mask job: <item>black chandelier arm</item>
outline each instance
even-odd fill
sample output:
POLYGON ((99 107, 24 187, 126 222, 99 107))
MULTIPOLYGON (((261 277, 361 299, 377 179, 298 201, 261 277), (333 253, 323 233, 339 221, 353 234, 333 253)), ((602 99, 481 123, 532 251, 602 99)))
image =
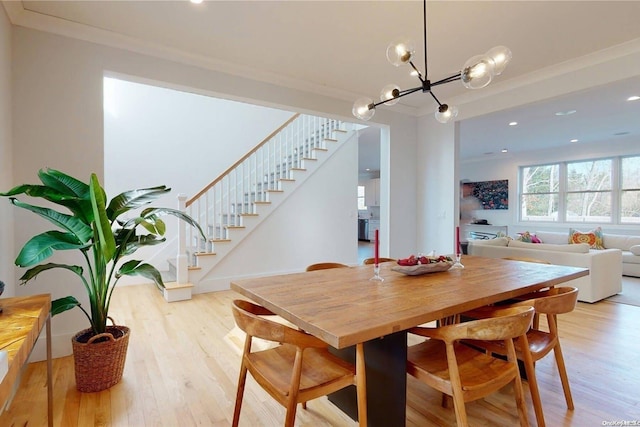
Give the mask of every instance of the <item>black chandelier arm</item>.
POLYGON ((458 73, 453 75, 437 81, 432 83, 431 82, 431 86, 436 86, 447 83, 459 80, 461 79, 461 77, 460 73, 458 73))
MULTIPOLYGON (((410 65, 417 74, 417 78, 418 77, 420 81, 424 83, 424 78, 423 78, 421 73, 413 63, 414 62, 410 61, 409 62, 410 65)), ((425 68, 425 72, 426 74, 426 70, 425 68)))
MULTIPOLYGON (((426 4, 426 0, 423 0, 423 25, 424 47, 424 63, 425 79, 428 79, 427 56, 427 27, 426 4)), ((420 79, 422 81, 423 81, 421 77, 420 79)), ((420 74, 419 71, 418 74, 420 74)))
POLYGON ((373 109, 378 106, 384 104, 388 102, 405 96, 414 93, 423 89, 423 87, 422 86, 414 88, 404 90, 399 92, 398 96, 395 97, 387 100, 381 101, 375 103, 369 104, 369 110, 373 109))
POLYGON ((435 95, 432 91, 429 91, 429 92, 435 101, 437 102, 438 106, 442 106, 442 104, 435 95))

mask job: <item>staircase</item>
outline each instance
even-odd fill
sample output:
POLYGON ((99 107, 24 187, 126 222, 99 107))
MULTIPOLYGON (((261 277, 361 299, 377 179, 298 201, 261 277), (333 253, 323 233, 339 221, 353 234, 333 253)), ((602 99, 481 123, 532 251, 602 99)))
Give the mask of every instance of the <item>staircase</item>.
POLYGON ((164 297, 169 302, 190 299, 193 288, 213 270, 217 264, 239 244, 261 222, 277 209, 279 205, 339 149, 342 143, 355 134, 349 125, 337 120, 301 114, 296 114, 190 199, 179 197, 180 209, 194 218, 201 226, 207 236, 205 240, 191 227, 181 224, 179 230, 179 254, 175 260, 169 260, 170 274, 175 276, 175 280, 165 283, 164 297))

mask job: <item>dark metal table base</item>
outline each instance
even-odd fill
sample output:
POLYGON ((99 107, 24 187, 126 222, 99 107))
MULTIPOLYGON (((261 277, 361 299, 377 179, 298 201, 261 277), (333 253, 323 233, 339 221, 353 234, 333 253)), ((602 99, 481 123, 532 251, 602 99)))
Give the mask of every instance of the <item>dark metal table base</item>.
MULTIPOLYGON (((401 427, 406 425, 406 382, 407 336, 406 332, 402 331, 374 340, 364 343, 364 350, 366 369, 368 426, 375 427, 401 427)), ((353 419, 357 420, 357 401, 355 385, 329 395, 329 400, 341 409, 353 419)), ((349 347, 341 350, 331 349, 333 353, 348 361, 355 364, 355 347, 349 347)))

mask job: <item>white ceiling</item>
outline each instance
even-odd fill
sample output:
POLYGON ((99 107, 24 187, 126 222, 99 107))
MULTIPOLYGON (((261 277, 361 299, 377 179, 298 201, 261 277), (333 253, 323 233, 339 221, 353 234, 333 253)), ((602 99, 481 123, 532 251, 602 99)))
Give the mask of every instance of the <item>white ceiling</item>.
MULTIPOLYGON (((102 42, 125 45, 196 64, 286 86, 353 100, 361 96, 376 98, 382 86, 393 82, 404 88, 417 86, 417 78, 409 76, 406 69, 393 67, 386 61, 385 52, 388 43, 399 36, 407 36, 415 40, 417 49, 416 65, 423 69, 422 1, 207 1, 199 5, 183 1, 42 1, 4 2, 9 18, 16 24, 102 42)), ((509 85, 540 72, 625 43, 640 47, 640 1, 429 1, 427 10, 428 32, 429 78, 434 81, 458 71, 466 59, 497 45, 506 45, 513 51, 513 61, 493 85, 509 85)), ((567 143, 572 137, 584 141, 596 141, 620 132, 640 135, 640 102, 624 103, 627 96, 640 94, 640 76, 606 88, 595 85, 591 90, 462 122, 461 156, 472 157, 506 148, 515 151, 567 143), (553 112, 576 109, 573 116, 557 117, 553 112), (515 128, 504 125, 513 120, 520 122, 515 128)), ((394 107, 410 114, 431 114, 436 105, 429 95, 414 94, 404 98, 394 107)), ((443 103, 467 91, 458 81, 435 88, 434 92, 443 103)))

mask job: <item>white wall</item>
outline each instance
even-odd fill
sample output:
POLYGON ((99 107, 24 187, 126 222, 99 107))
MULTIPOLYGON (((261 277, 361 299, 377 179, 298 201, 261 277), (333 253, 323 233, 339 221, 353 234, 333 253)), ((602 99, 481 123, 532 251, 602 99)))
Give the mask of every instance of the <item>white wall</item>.
MULTIPOLYGON (((12 98, 11 77, 12 73, 11 42, 11 26, 6 15, 4 8, 0 7, 0 191, 4 192, 13 187, 12 133, 11 128, 12 119, 11 106, 12 98)), ((0 198, 0 280, 6 284, 3 297, 14 296, 16 280, 13 262, 15 258, 13 228, 14 208, 6 198, 0 198)))
POLYGON ((418 225, 418 245, 421 252, 429 252, 434 249, 438 253, 452 254, 454 250, 454 232, 457 221, 457 186, 458 179, 456 175, 457 145, 455 139, 456 123, 449 123, 445 125, 435 121, 432 115, 420 120, 418 131, 419 143, 417 155, 419 168, 417 177, 418 187, 417 197, 419 202, 417 207, 418 225))
MULTIPOLYGON (((219 97, 305 113, 317 113, 350 121, 352 101, 344 101, 276 86, 199 68, 15 26, 13 33, 14 67, 13 85, 14 95, 14 183, 36 183, 38 169, 49 166, 79 177, 87 177, 95 171, 103 183, 104 146, 102 85, 104 72, 133 76, 140 79, 165 82, 167 86, 219 97)), ((391 256, 398 256, 415 251, 416 233, 415 202, 416 139, 417 119, 381 108, 374 119, 387 126, 392 148, 383 160, 392 169, 387 172, 388 187, 381 189, 382 197, 391 197, 387 209, 381 213, 382 223, 389 221, 388 229, 382 226, 381 251, 388 247, 391 256)), ((332 221, 331 227, 309 228, 304 242, 308 259, 335 259, 336 249, 356 244, 356 175, 347 184, 353 198, 353 216, 341 214, 329 219, 322 219, 322 225, 332 221), (310 245, 307 243, 331 238, 332 245, 310 245)), ((20 288, 22 294, 50 292, 55 299, 69 294, 84 295, 80 285, 69 273, 51 271, 47 276, 20 288)), ((70 336, 87 323, 76 310, 53 319, 54 351, 57 355, 70 353, 70 336)), ((50 228, 43 221, 26 214, 15 217, 15 242, 19 247, 34 234, 50 228)), ((298 240, 293 238, 298 230, 292 229, 293 237, 271 236, 283 240, 277 243, 290 252, 280 254, 283 260, 299 254, 298 240)), ((332 194, 304 190, 310 207, 318 203, 331 206, 332 194)), ((58 254, 53 261, 74 263, 80 261, 69 254, 58 254)), ((305 222, 313 225, 314 219, 305 217, 305 222)), ((357 156, 350 167, 356 170, 357 156)), ((243 267, 250 269, 253 265, 244 263, 243 267)), ((383 142, 389 150, 389 141, 383 142)))
POLYGON ((293 116, 293 112, 264 107, 112 78, 106 78, 105 83, 105 179, 104 186, 108 195, 112 196, 127 190, 166 184, 173 191, 157 202, 158 206, 177 207, 177 195, 182 193, 188 196, 194 195, 276 129, 293 116))

